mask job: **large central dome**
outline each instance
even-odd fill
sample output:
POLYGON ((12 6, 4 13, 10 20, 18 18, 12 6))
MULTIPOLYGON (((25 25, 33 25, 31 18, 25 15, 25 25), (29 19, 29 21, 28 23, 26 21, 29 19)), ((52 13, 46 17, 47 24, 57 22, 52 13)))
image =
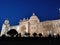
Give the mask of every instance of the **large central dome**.
POLYGON ((36 16, 34 12, 32 16, 31 16, 29 21, 35 21, 39 22, 39 20, 37 16, 36 16))

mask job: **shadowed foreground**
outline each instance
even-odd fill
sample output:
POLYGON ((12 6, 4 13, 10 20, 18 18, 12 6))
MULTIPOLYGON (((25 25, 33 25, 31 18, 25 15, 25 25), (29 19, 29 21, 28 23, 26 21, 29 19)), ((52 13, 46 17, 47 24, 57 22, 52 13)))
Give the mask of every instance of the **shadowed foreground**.
POLYGON ((10 45, 30 45, 28 44, 33 45, 41 45, 39 44, 44 45, 48 45, 51 44, 49 45, 56 44, 56 45, 60 44, 60 38, 47 37, 24 37, 26 38, 22 37, 14 37, 16 38, 12 37, 6 37, 4 38, 0 37, 0 44, 2 44, 7 45, 5 44, 10 45))
POLYGON ((33 33, 33 37, 30 37, 30 33, 25 33, 23 37, 21 37, 21 33, 19 34, 14 30, 12 30, 7 33, 8 34, 10 35, 10 37, 5 35, 2 35, 0 38, 1 43, 0 44, 3 45, 1 44, 7 45, 5 44, 10 45, 19 45, 17 44, 22 45, 22 44, 26 45, 24 44, 30 45, 28 44, 33 45, 37 44, 35 45, 43 44, 41 45, 45 44, 43 45, 49 44, 47 45, 51 44, 49 45, 53 44, 57 44, 58 45, 60 42, 60 35, 59 34, 51 36, 51 34, 47 36, 49 37, 42 37, 42 34, 39 34, 33 33), (25 38, 25 36, 26 36, 26 37, 25 38))

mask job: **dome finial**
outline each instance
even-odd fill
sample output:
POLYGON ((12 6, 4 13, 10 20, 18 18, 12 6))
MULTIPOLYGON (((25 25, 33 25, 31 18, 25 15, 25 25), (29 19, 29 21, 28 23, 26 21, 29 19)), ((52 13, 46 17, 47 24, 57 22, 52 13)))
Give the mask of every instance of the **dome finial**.
POLYGON ((59 7, 59 12, 58 19, 60 19, 60 9, 59 7))
POLYGON ((59 9, 59 14, 60 12, 60 7, 59 9))
POLYGON ((60 11, 60 8, 59 9, 60 11))
POLYGON ((35 13, 33 11, 33 16, 35 16, 35 13))
POLYGON ((4 23, 5 24, 9 24, 9 20, 7 18, 4 23))

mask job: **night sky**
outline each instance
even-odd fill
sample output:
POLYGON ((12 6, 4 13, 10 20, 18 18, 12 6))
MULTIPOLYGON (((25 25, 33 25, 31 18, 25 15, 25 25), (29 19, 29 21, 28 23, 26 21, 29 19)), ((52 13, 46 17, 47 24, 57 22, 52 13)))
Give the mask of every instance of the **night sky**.
POLYGON ((58 19, 59 11, 58 9, 60 8, 60 0, 0 0, 0 30, 2 26, 2 24, 3 24, 5 19, 8 19, 9 20, 11 25, 15 25, 19 24, 19 20, 25 18, 30 18, 30 15, 31 17, 33 12, 37 15, 40 20, 41 21, 50 20, 54 20, 58 19))

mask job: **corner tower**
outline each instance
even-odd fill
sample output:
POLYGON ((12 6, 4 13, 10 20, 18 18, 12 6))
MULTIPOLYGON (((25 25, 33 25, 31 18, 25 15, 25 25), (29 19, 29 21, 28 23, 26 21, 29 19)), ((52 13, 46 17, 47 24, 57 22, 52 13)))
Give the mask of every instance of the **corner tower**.
POLYGON ((5 20, 3 25, 2 26, 1 35, 7 35, 7 33, 10 29, 10 27, 9 20, 5 20))

